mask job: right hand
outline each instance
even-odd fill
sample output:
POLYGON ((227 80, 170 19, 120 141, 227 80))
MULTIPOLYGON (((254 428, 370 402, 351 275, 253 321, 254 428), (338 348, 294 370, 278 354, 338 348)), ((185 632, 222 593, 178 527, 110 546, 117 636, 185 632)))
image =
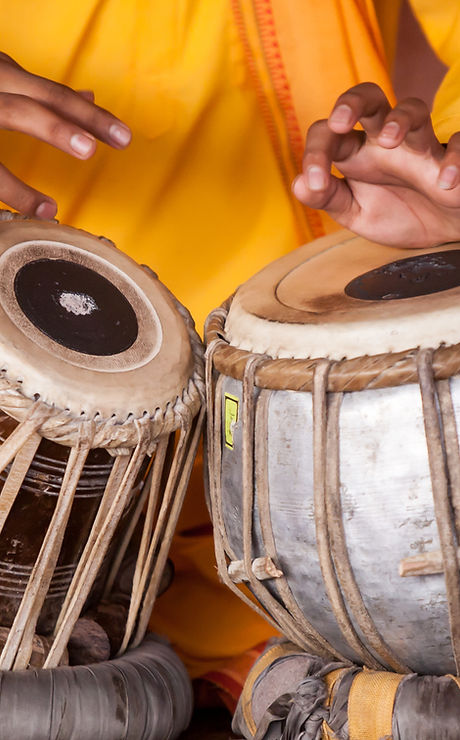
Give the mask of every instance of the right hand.
POLYGON ((293 189, 299 200, 310 207, 324 209, 341 225, 368 239, 388 245, 410 248, 423 248, 460 240, 460 132, 454 133, 445 148, 436 138, 427 106, 422 100, 411 98, 402 101, 392 108, 383 91, 374 83, 362 83, 341 94, 327 120, 317 121, 308 130, 302 173, 295 181, 293 189), (330 171, 333 163, 344 177, 337 177, 330 171), (359 122, 362 128, 358 131, 354 126, 359 122))
MULTIPOLYGON (((122 122, 104 109, 94 104, 94 97, 91 91, 76 91, 67 86, 27 72, 7 55, 0 52, 0 128, 25 133, 50 144, 80 159, 89 159, 96 151, 96 138, 117 149, 124 149, 132 139, 130 129, 122 122)), ((0 200, 23 214, 43 219, 52 219, 57 213, 57 204, 53 199, 25 184, 0 163, 0 200)))

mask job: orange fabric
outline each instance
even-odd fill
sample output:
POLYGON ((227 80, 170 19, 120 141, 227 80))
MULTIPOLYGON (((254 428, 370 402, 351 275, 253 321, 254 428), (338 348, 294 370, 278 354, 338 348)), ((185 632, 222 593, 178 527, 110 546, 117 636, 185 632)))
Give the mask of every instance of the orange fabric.
POLYGON ((396 53, 398 24, 402 0, 375 0, 375 8, 379 26, 381 33, 389 65, 392 69, 396 53))
MULTIPOLYGON (((370 79, 382 85, 391 99, 392 91, 385 65, 383 47, 371 2, 356 0, 324 3, 321 11, 317 5, 297 0, 244 0, 232 3, 249 65, 258 85, 261 110, 267 124, 283 176, 287 180, 299 170, 301 158, 300 144, 311 121, 328 114, 338 94, 351 85, 370 79), (312 70, 321 70, 321 74, 312 74, 312 70)), ((196 661, 191 654, 198 649, 195 637, 188 642, 173 625, 177 598, 171 593, 169 600, 163 599, 157 607, 152 624, 161 630, 169 622, 168 632, 195 676, 209 669, 211 642, 219 636, 210 627, 223 609, 227 615, 219 625, 226 636, 228 613, 225 608, 232 603, 233 634, 230 641, 224 636, 213 658, 226 646, 241 644, 241 652, 273 633, 271 628, 254 617, 250 619, 245 608, 232 602, 230 595, 219 595, 220 604, 208 602, 203 617, 203 626, 209 637, 207 645, 199 641, 200 657, 196 661)), ((178 533, 173 545, 172 557, 193 559, 195 567, 202 575, 207 543, 203 537, 187 541, 178 533)), ((196 490, 192 484, 181 521, 183 527, 189 516, 195 516, 189 510, 197 499, 196 490)), ((306 226, 297 215, 297 225, 315 235, 315 222, 308 216, 306 226)), ((329 231, 338 227, 321 213, 322 229, 329 231)), ((204 591, 204 581, 201 577, 199 587, 204 598, 211 598, 211 589, 204 591)), ((186 583, 175 582, 176 595, 182 589, 186 598, 186 583)))
MULTIPOLYGON (((327 116, 339 94, 349 87, 368 80, 375 82, 384 89, 390 100, 394 99, 382 40, 373 3, 369 0, 343 0, 325 3, 322 7, 300 0, 233 0, 234 12, 248 56, 249 66, 255 78, 268 127, 285 178, 290 182, 301 167, 306 131, 313 121, 327 116)), ((327 214, 304 209, 299 213, 299 204, 293 204, 298 230, 304 241, 338 229, 327 214)))
MULTIPOLYGON (((391 98, 393 94, 381 38, 372 2, 362 0, 340 0, 320 9, 317 4, 298 0, 287 2, 283 0, 257 3, 272 8, 273 24, 291 94, 291 100, 284 94, 286 111, 292 104, 301 136, 291 143, 298 162, 301 157, 306 130, 312 121, 327 116, 338 95, 353 85, 370 80, 380 85, 391 98), (308 44, 304 41, 308 32, 308 44)), ((272 53, 277 54, 274 46, 272 53)))
POLYGON ((203 680, 212 684, 216 689, 221 702, 227 707, 232 714, 235 712, 239 697, 243 689, 244 682, 251 669, 268 643, 264 642, 247 651, 244 653, 224 662, 213 670, 203 675, 203 680))
POLYGON ((220 669, 224 663, 229 663, 237 656, 274 634, 274 630, 249 609, 225 587, 218 583, 211 533, 206 536, 201 528, 198 534, 192 533, 176 535, 171 554, 175 567, 175 579, 169 591, 162 595, 155 607, 151 625, 156 632, 167 635, 178 653, 186 663, 192 676, 197 677, 220 669))
MULTIPOLYGON (((316 118, 327 116, 336 96, 345 88, 363 79, 373 79, 388 88, 379 37, 369 0, 234 0, 233 14, 230 0, 185 0, 159 3, 144 0, 68 0, 62 3, 0 0, 2 15, 2 49, 32 71, 83 89, 94 89, 97 101, 125 120, 133 128, 133 141, 128 150, 119 153, 101 145, 92 161, 82 162, 22 135, 0 131, 0 158, 15 174, 58 200, 60 220, 108 237, 138 261, 148 263, 194 315, 200 328, 204 317, 239 284, 270 261, 282 255, 321 229, 334 227, 319 213, 305 218, 290 192, 290 179, 299 168, 305 130, 316 118)), ((214 670, 273 635, 273 630, 217 581, 210 528, 197 468, 171 553, 177 571, 174 585, 156 604, 151 627, 169 636, 195 676, 214 670)))
POLYGON ((229 0, 172 0, 166 3, 149 0, 66 0, 60 4, 50 0, 15 0, 13 13, 7 0, 0 0, 3 21, 0 48, 28 69, 81 89, 94 89, 96 101, 126 121, 133 129, 133 140, 126 152, 115 151, 100 143, 93 159, 83 162, 23 135, 0 131, 0 160, 21 178, 57 199, 59 220, 107 236, 137 261, 149 264, 173 293, 191 310, 200 332, 207 314, 245 280, 271 260, 295 247, 299 242, 293 218, 291 193, 280 173, 248 70, 229 0))

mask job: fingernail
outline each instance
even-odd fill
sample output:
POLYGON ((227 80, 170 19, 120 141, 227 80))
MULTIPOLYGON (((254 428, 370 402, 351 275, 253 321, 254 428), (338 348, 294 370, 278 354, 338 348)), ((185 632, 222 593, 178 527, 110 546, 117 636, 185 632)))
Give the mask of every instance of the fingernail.
POLYGON ((308 194, 303 175, 298 175, 295 179, 292 184, 292 191, 297 199, 301 201, 305 200, 307 198, 308 194))
POLYGON ((438 180, 438 186, 443 189, 451 189, 455 184, 458 178, 459 174, 458 167, 454 165, 450 165, 443 169, 438 180))
POLYGON ((125 146, 131 141, 131 132, 129 128, 121 124, 112 124, 109 130, 109 134, 113 141, 120 145, 125 146))
POLYGON ((327 184, 325 173, 321 167, 313 165, 308 168, 307 171, 308 185, 311 191, 321 191, 325 189, 327 184))
POLYGON ((348 125, 352 123, 353 119, 353 113, 351 107, 345 104, 341 104, 336 108, 332 112, 329 119, 330 123, 348 125))
POLYGON ((396 121, 391 121, 386 124, 380 132, 379 139, 385 139, 389 141, 396 140, 400 132, 400 126, 396 121))
POLYGON ((94 139, 88 136, 81 134, 75 134, 71 137, 70 142, 71 147, 79 156, 86 157, 94 148, 94 139))
POLYGON ((36 209, 34 214, 36 218, 47 220, 53 219, 55 217, 57 210, 56 204, 48 201, 44 201, 36 209))

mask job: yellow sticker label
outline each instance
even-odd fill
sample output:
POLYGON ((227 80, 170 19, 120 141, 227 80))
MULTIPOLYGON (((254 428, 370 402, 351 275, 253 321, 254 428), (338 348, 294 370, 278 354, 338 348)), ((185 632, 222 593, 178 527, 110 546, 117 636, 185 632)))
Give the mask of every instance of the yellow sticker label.
POLYGON ((224 417, 225 421, 224 425, 225 433, 225 446, 233 450, 234 445, 233 434, 235 425, 238 421, 239 405, 239 398, 225 392, 225 412, 224 417))

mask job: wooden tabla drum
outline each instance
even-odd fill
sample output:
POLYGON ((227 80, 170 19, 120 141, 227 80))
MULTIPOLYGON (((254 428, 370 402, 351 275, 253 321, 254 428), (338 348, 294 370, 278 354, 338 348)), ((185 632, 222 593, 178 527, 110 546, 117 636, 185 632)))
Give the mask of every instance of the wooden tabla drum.
MULTIPOLYGON (((120 566, 129 556, 133 562, 128 597, 115 620, 118 635, 108 635, 114 651, 121 657, 128 647, 140 650, 167 557, 168 549, 188 481, 200 433, 204 384, 201 343, 188 313, 149 270, 136 264, 107 240, 54 223, 36 222, 2 211, 0 225, 0 605, 1 670, 5 672, 27 668, 40 645, 43 669, 54 669, 67 659, 67 648, 81 614, 106 627, 113 593, 120 590, 120 566)), ((155 737, 146 707, 140 704, 130 710, 145 727, 145 735, 136 728, 124 735, 129 722, 118 732, 95 724, 87 732, 76 722, 75 737, 155 737)), ((8 702, 8 674, 3 672, 0 705, 0 726, 6 727, 2 710, 8 702)), ((105 685, 128 680, 118 664, 105 685)), ((145 667, 144 685, 162 683, 151 667, 145 667)), ((91 720, 102 723, 92 688, 91 720)), ((84 725, 88 707, 82 697, 75 700, 84 725)), ((170 650, 147 640, 146 654, 170 650)), ((12 720, 8 737, 27 737, 12 720)), ((35 726, 33 738, 56 736, 35 726)), ((38 703, 41 712, 49 697, 49 684, 38 703)), ((73 702, 64 692, 63 705, 73 702)), ((34 706, 24 710, 33 717, 34 706)), ((104 683, 97 690, 103 695, 104 683)))
POLYGON ((460 402, 460 244, 450 244, 431 249, 405 250, 376 245, 345 231, 313 242, 274 262, 237 290, 235 296, 209 316, 207 327, 208 444, 210 496, 220 577, 251 605, 254 595, 269 617, 287 637, 308 651, 374 668, 435 674, 458 673, 460 665, 460 580, 457 556, 460 531, 460 463, 457 430, 460 402), (245 594, 245 583, 253 594, 245 594))

